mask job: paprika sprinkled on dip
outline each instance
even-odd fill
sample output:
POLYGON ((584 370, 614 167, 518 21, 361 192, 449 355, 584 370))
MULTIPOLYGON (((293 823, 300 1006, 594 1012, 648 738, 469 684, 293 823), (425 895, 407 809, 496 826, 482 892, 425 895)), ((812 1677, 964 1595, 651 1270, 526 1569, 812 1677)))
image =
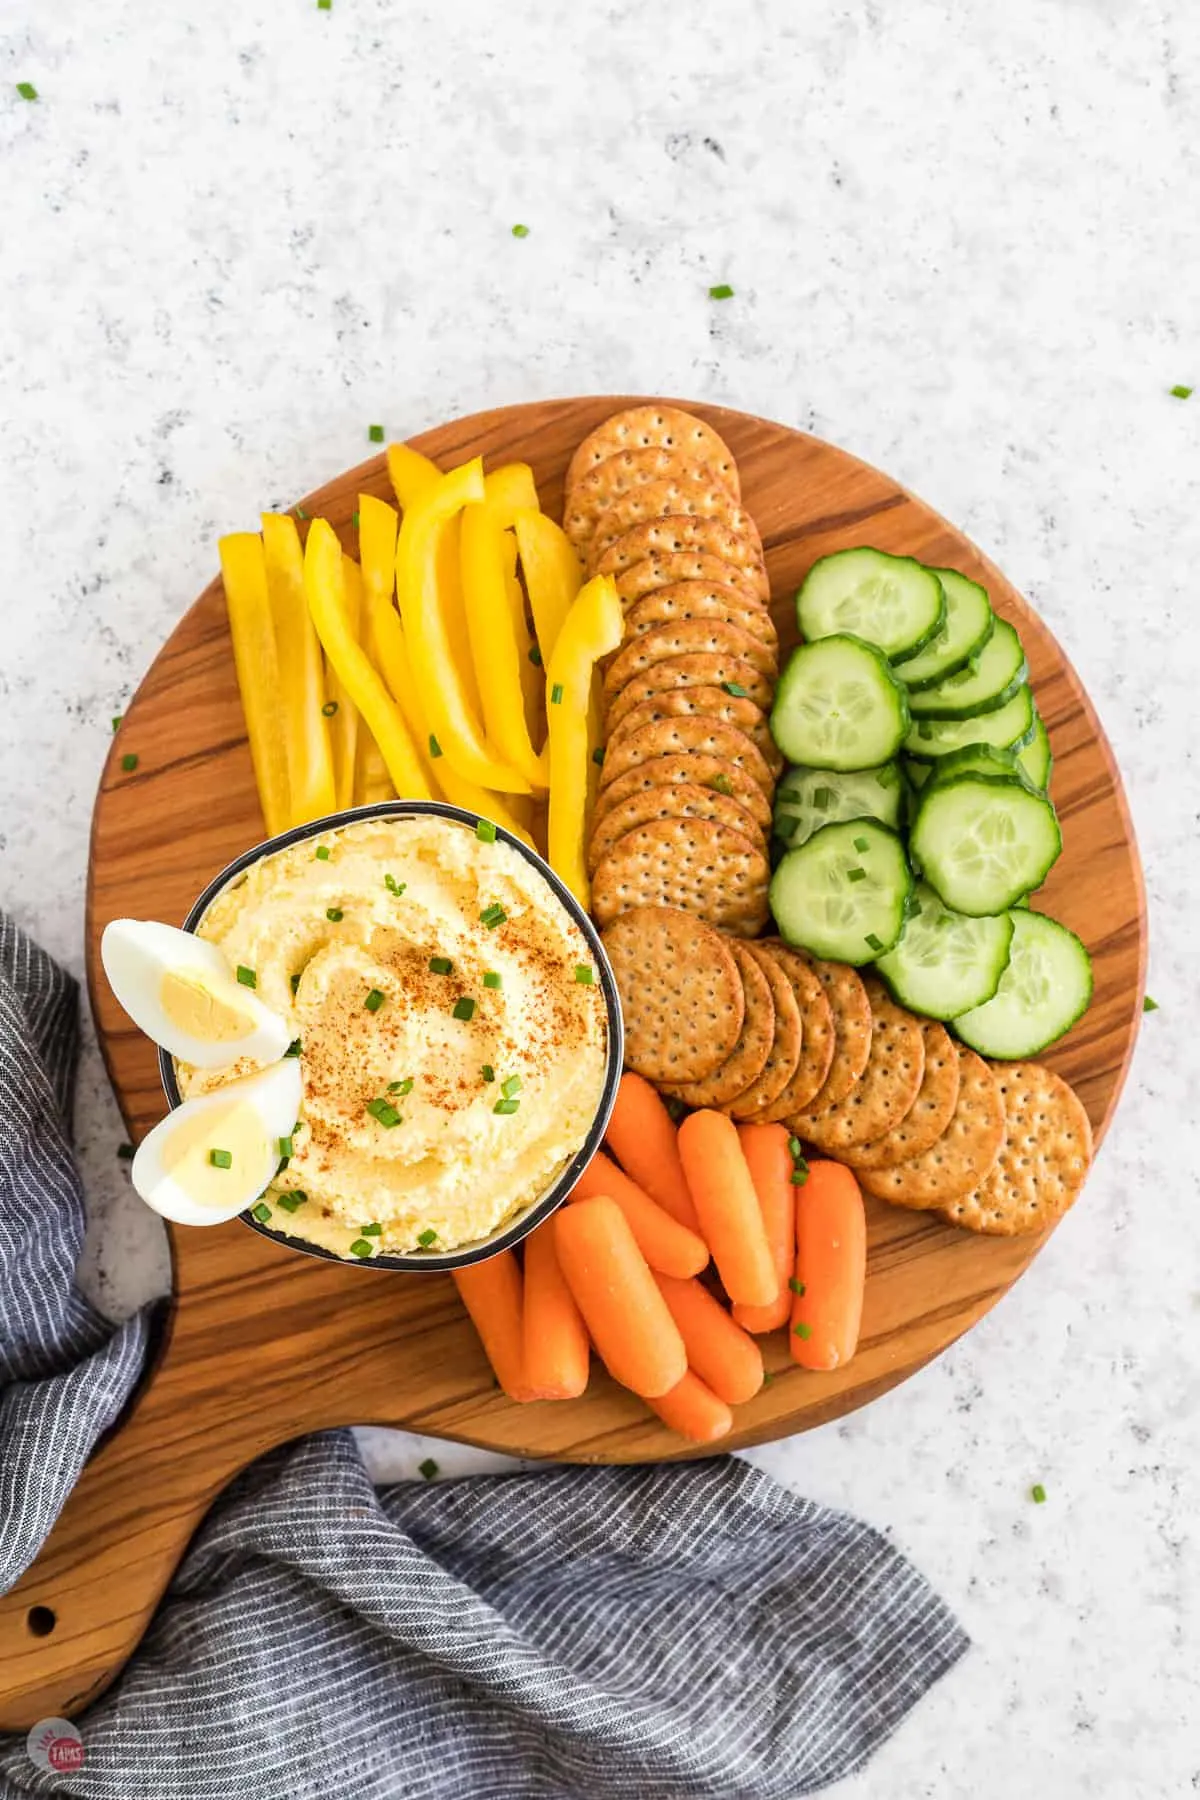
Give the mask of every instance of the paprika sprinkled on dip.
MULTIPOLYGON (((453 1249, 488 1236, 546 1192, 584 1142, 601 1105, 607 1066, 607 1022, 601 986, 578 975, 592 960, 585 935, 537 868, 482 820, 478 828, 435 813, 366 817, 262 856, 214 899, 195 929, 236 967, 253 970, 257 997, 288 1019, 304 1085, 300 1117, 281 1149, 281 1167, 262 1199, 279 1229, 349 1259, 453 1249)), ((245 1059, 220 1070, 176 1064, 178 1087, 186 1097, 210 1091, 258 1066, 245 1059)))

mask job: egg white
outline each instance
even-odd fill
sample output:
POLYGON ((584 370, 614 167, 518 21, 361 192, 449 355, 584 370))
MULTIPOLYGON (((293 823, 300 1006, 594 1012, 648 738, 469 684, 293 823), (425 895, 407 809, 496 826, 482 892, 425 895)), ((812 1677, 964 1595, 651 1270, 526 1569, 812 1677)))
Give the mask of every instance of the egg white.
POLYGON ((268 1064, 283 1056, 291 1039, 288 1022, 258 999, 253 990, 239 983, 219 949, 195 935, 158 922, 118 919, 107 924, 101 939, 101 960, 108 980, 120 1005, 145 1034, 175 1057, 199 1068, 223 1068, 242 1058, 268 1064), (217 1040, 193 1033, 168 1016, 161 998, 163 978, 170 973, 197 975, 212 994, 248 1017, 252 1030, 237 1039, 217 1040))
POLYGON ((275 1174, 280 1158, 279 1140, 290 1135, 300 1115, 302 1080, 298 1058, 286 1058, 269 1068, 228 1083, 213 1092, 185 1101, 156 1126, 140 1144, 130 1168, 135 1191, 152 1209, 175 1224, 214 1225, 234 1217, 257 1199, 275 1174), (232 1167, 215 1171, 207 1159, 212 1147, 232 1151, 232 1167))

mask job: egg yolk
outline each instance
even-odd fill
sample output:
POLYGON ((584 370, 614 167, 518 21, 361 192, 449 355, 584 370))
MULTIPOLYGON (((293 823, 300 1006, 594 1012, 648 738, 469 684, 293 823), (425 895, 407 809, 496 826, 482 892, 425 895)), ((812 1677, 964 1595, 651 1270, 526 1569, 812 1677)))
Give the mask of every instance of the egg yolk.
POLYGON ((262 1120, 252 1106, 235 1103, 224 1109, 213 1107, 180 1119, 178 1126, 167 1137, 160 1152, 164 1173, 181 1187, 196 1204, 227 1207, 239 1187, 245 1193, 248 1176, 254 1176, 266 1167, 269 1180, 272 1154, 262 1120))
POLYGON ((163 975, 160 988, 160 1003, 170 1025, 203 1043, 223 1043, 234 1042, 251 1034, 255 1024, 244 1009, 217 994, 193 971, 168 970, 163 975))

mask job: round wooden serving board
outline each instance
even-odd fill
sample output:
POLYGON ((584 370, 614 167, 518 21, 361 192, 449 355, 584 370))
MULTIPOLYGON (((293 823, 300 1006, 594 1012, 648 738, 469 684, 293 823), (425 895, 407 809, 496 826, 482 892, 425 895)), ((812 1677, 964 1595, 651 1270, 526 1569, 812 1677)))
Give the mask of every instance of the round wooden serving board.
MULTIPOLYGON (((40 1559, 0 1605, 0 1727, 76 1710, 103 1687, 133 1649, 192 1532, 222 1486, 272 1445, 321 1428, 362 1422, 404 1427, 526 1457, 622 1463, 697 1455, 598 1370, 580 1402, 514 1406, 499 1392, 449 1279, 342 1266, 289 1252, 235 1222, 211 1230, 172 1230, 174 1305, 155 1365, 123 1421, 91 1459, 40 1559)), ((1084 1020, 1047 1059, 1080 1091, 1100 1140, 1119 1095, 1141 1011, 1145 950, 1144 895, 1133 833, 1112 754, 1077 677, 1050 634, 1004 578, 962 535, 892 480, 831 446, 762 418, 696 405, 727 439, 738 460, 745 500, 762 533, 783 647, 795 642, 793 591, 816 557, 862 542, 956 568, 985 584, 998 610, 1020 627, 1055 756, 1052 790, 1064 831, 1064 852, 1038 902, 1081 935, 1095 959, 1095 1000, 1084 1020)), ((87 913, 87 960, 100 1042, 132 1138, 139 1139, 165 1111, 153 1048, 119 1009, 100 972, 97 947, 104 924, 118 914, 179 923, 200 890, 231 858, 263 836, 218 578, 187 612, 143 680, 109 756, 95 809, 87 913), (138 755, 135 772, 121 770, 124 752, 138 755)), ((739 1413, 730 1448, 780 1437, 840 1416, 898 1384, 946 1347, 995 1303, 1038 1251, 1040 1239, 989 1240, 870 1200, 870 1260, 861 1344, 853 1365, 831 1374, 804 1373, 790 1363, 783 1333, 764 1341, 773 1380, 739 1413)), ((512 459, 531 463, 545 507, 559 515, 565 466, 582 436, 628 396, 543 402, 476 415, 425 434, 415 444, 447 467, 481 453, 490 467, 512 459)), ((328 517, 352 551, 358 493, 392 498, 381 455, 305 499, 303 513, 328 517)))

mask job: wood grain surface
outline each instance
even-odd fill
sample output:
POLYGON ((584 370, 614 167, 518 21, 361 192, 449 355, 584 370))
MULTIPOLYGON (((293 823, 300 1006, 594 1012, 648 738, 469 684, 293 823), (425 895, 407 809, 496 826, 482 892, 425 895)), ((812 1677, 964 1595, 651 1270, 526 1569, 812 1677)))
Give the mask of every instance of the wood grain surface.
MULTIPOLYGON (((204 1230, 170 1230, 175 1290, 155 1361, 125 1417, 92 1457, 40 1558, 0 1604, 0 1728, 24 1728, 45 1715, 73 1713, 102 1690, 134 1648, 191 1535, 216 1495, 238 1470, 271 1446, 323 1427, 354 1423, 394 1425, 522 1456, 611 1463, 685 1457, 696 1452, 598 1372, 581 1401, 518 1407, 501 1396, 448 1279, 336 1265, 287 1251, 235 1222, 204 1230)), ((1078 931, 1095 958, 1095 999, 1086 1017, 1046 1059, 1079 1089, 1100 1141, 1119 1095, 1140 1017, 1145 963, 1145 903, 1134 835, 1110 749, 1074 671, 1047 630, 1000 573, 966 538, 892 480, 831 446, 766 420, 698 405, 736 452, 745 501, 761 528, 783 646, 796 640, 792 593, 815 557, 864 541, 962 571, 987 586, 997 610, 1020 628, 1055 755, 1052 791, 1062 823, 1065 851, 1036 903, 1078 931)), ((139 1139, 165 1111, 153 1047, 121 1013, 100 972, 97 945, 105 923, 119 914, 181 922, 196 894, 233 856, 263 836, 218 579, 182 618, 130 704, 104 770, 93 822, 86 928, 89 977, 100 1042, 132 1138, 139 1139), (134 773, 120 767, 127 751, 139 756, 134 773)), ((869 1200, 870 1257, 861 1346, 852 1366, 826 1375, 791 1366, 783 1333, 764 1341, 773 1380, 739 1413, 730 1449, 783 1436, 840 1416, 898 1384, 952 1342, 999 1299, 1044 1241, 987 1239, 869 1200)), ((627 396, 540 402, 460 419, 413 441, 447 466, 471 456, 530 462, 546 509, 560 514, 563 471, 580 438, 627 396)), ((352 551, 358 493, 391 497, 381 455, 303 500, 304 513, 328 517, 352 551)))

